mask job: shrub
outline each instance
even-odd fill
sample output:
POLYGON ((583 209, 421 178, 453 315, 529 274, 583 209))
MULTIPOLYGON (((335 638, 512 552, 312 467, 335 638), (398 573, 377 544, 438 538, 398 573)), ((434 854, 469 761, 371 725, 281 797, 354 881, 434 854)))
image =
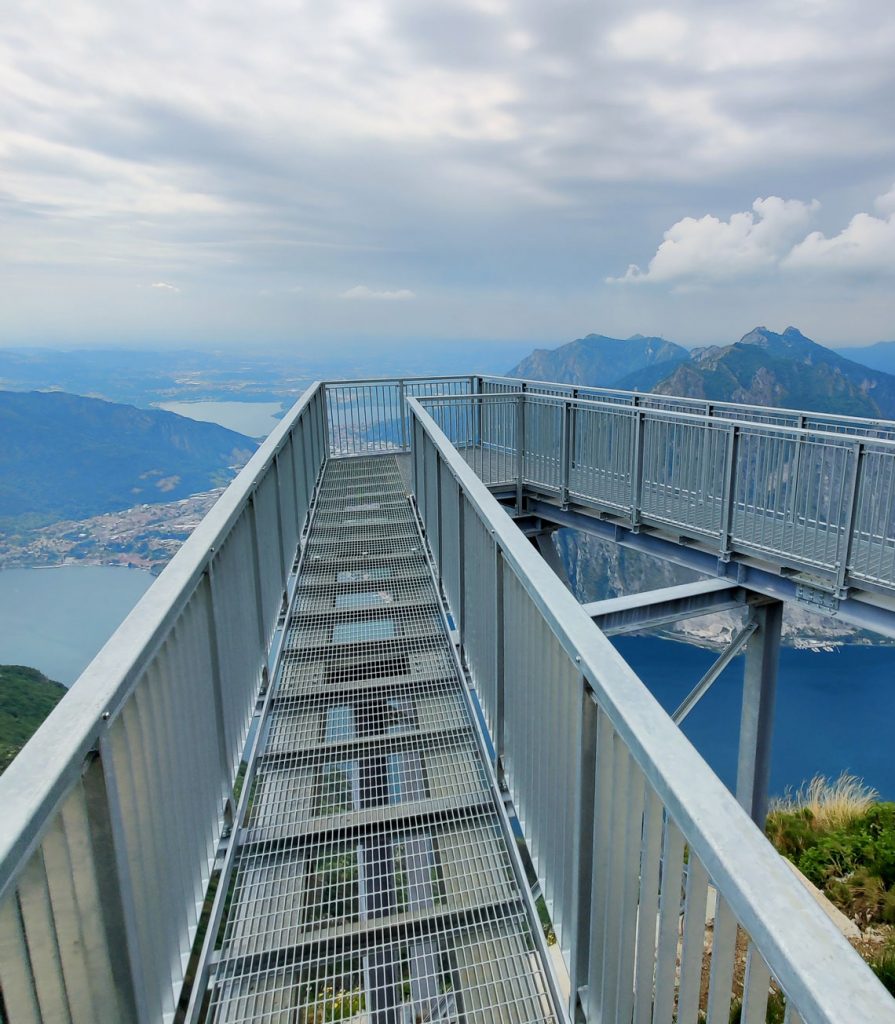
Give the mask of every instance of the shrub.
POLYGON ((856 869, 863 861, 867 843, 861 835, 838 832, 818 839, 815 844, 798 858, 797 864, 801 872, 817 886, 823 888, 829 879, 844 877, 856 869))
POLYGON ((879 919, 886 900, 887 894, 882 880, 865 869, 858 869, 845 881, 851 892, 851 916, 857 922, 864 925, 879 919))

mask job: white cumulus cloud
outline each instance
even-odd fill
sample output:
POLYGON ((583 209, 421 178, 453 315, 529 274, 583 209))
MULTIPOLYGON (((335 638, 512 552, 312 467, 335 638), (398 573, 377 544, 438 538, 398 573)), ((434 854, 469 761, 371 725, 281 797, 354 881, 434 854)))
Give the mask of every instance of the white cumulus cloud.
POLYGON ((781 265, 788 269, 832 270, 868 273, 895 272, 895 185, 889 192, 877 198, 874 206, 884 215, 880 217, 862 211, 853 216, 847 226, 837 234, 829 237, 818 231, 813 232, 793 248, 781 265))
POLYGON ((755 199, 751 210, 733 214, 727 222, 709 214, 700 218, 686 217, 672 225, 664 234, 664 239, 644 271, 633 263, 622 277, 608 278, 607 283, 680 282, 715 281, 751 275, 778 264, 804 232, 819 206, 818 201, 785 200, 775 196, 755 199))
POLYGON ((407 289, 385 290, 377 290, 364 285, 357 285, 342 293, 340 298, 352 300, 399 301, 415 299, 415 293, 407 289))
POLYGON ((162 281, 151 283, 152 288, 171 292, 175 293, 179 293, 182 289, 170 283, 162 281))

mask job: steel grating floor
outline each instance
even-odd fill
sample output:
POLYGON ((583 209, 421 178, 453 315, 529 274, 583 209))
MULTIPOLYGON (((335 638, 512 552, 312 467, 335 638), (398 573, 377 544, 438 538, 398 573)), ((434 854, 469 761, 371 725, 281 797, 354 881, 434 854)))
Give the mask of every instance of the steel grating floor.
POLYGON ((395 456, 329 461, 319 490, 266 731, 261 743, 249 813, 240 834, 235 881, 219 949, 207 1020, 222 1023, 310 1024, 337 1021, 401 1024, 423 1021, 528 1022, 557 1020, 491 787, 484 768, 427 561, 395 456))

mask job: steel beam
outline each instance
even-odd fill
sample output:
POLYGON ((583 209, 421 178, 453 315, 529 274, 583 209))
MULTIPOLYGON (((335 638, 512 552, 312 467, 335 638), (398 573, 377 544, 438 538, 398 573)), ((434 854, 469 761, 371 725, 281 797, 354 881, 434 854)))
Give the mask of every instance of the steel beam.
POLYGON ((763 830, 767 812, 771 746, 778 668, 783 604, 777 601, 755 609, 753 621, 757 627, 746 652, 739 744, 736 793, 737 799, 759 827, 763 830))
POLYGON ((729 563, 719 562, 718 555, 689 543, 679 543, 642 528, 637 533, 618 521, 598 518, 596 514, 574 509, 563 509, 543 499, 528 497, 525 503, 527 512, 550 522, 594 535, 600 539, 668 561, 707 575, 731 580, 748 589, 781 601, 792 601, 817 614, 835 618, 851 625, 895 639, 895 603, 891 598, 868 591, 841 598, 811 586, 797 576, 784 575, 734 556, 729 563))
POLYGON ((760 595, 753 594, 733 581, 716 578, 583 604, 583 608, 605 634, 611 636, 663 626, 680 620, 725 610, 735 609, 765 599, 760 595))
POLYGON ((680 725, 729 664, 732 659, 739 653, 756 630, 757 626, 755 620, 751 620, 732 640, 672 715, 672 719, 676 724, 680 725))

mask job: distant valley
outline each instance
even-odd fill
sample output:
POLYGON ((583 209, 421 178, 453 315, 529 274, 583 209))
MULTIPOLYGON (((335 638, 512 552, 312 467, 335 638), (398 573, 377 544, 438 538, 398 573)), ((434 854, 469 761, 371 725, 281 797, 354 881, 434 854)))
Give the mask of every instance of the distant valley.
POLYGON ((37 528, 59 520, 78 520, 143 504, 173 501, 226 484, 257 447, 252 439, 214 424, 200 422, 158 410, 149 410, 58 392, 0 392, 0 527, 7 533, 37 528))

